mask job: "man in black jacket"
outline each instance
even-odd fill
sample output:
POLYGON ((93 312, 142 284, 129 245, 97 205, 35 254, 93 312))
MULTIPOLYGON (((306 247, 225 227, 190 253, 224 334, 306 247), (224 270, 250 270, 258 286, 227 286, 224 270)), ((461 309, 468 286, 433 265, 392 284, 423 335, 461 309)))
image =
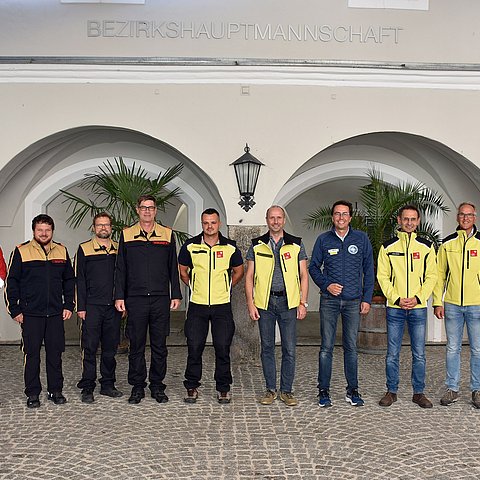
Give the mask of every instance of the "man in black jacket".
POLYGON ((6 283, 5 298, 8 312, 14 320, 21 325, 24 357, 24 369, 25 391, 27 398, 27 408, 38 408, 40 404, 39 395, 42 389, 40 378, 40 350, 43 341, 45 345, 48 398, 56 404, 65 404, 67 399, 63 396, 62 353, 65 347, 64 321, 71 317, 74 306, 74 292, 75 282, 74 273, 67 250, 64 246, 53 241, 54 221, 49 215, 40 214, 32 220, 33 239, 16 247, 10 258, 9 269, 6 283))
POLYGON ((137 202, 137 211, 139 222, 123 231, 120 238, 115 279, 115 306, 119 312, 128 312, 127 335, 130 341, 128 381, 132 387, 131 395, 128 400, 130 404, 139 404, 145 394, 147 372, 145 357, 146 335, 149 328, 151 351, 151 360, 149 376, 151 395, 159 403, 167 402, 168 398, 165 393, 166 386, 163 382, 166 372, 167 349, 166 341, 170 328, 170 309, 177 309, 180 304, 181 297, 175 239, 171 229, 158 224, 155 220, 157 210, 155 197, 148 195, 141 195, 137 202))

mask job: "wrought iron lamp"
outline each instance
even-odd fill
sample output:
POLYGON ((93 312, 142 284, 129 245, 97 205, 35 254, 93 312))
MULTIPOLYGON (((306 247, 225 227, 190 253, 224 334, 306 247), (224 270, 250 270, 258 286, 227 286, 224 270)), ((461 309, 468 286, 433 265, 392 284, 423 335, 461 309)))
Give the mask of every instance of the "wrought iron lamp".
POLYGON ((255 205, 255 201, 253 199, 260 170, 260 169, 264 164, 252 155, 249 153, 250 149, 247 143, 244 149, 245 153, 232 164, 235 170, 236 178, 241 200, 237 203, 247 212, 255 205))

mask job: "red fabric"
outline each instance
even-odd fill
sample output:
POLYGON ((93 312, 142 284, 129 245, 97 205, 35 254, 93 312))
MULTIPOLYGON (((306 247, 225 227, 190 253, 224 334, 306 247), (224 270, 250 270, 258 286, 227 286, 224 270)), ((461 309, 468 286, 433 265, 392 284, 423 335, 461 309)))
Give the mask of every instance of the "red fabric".
POLYGON ((3 280, 5 280, 6 276, 6 272, 7 270, 6 265, 1 247, 0 249, 0 278, 3 280))

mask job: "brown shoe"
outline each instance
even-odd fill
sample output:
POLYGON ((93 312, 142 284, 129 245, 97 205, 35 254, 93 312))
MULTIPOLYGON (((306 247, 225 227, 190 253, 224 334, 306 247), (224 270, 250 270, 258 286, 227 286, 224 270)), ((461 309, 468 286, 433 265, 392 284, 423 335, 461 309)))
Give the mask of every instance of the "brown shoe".
POLYGON ((417 393, 419 394, 414 394, 412 398, 412 402, 417 404, 418 405, 422 408, 432 408, 433 406, 432 402, 422 393, 417 393))
POLYGON ((392 405, 393 403, 397 401, 397 395, 398 394, 387 391, 385 395, 383 396, 379 402, 379 405, 383 407, 388 407, 392 405))

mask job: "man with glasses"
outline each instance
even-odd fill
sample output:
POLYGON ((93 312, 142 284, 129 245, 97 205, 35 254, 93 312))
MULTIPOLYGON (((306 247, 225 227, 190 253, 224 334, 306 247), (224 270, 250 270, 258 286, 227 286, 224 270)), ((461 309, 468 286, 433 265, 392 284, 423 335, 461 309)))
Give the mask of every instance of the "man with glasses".
POLYGON ((100 371, 101 375, 100 382, 101 387, 100 394, 114 398, 122 396, 122 392, 115 388, 115 378, 116 363, 115 356, 120 336, 121 313, 115 309, 113 296, 114 284, 114 275, 118 244, 111 240, 112 228, 112 217, 107 213, 103 212, 94 216, 92 228, 94 234, 91 240, 84 242, 79 245, 75 259, 77 306, 77 315, 81 322, 82 377, 77 386, 81 391, 81 401, 89 404, 95 402, 93 393, 96 385, 96 355, 99 344, 101 344, 100 371))
POLYGON ((151 353, 149 377, 151 396, 159 403, 166 403, 169 399, 165 393, 166 386, 163 382, 166 374, 167 360, 167 353, 166 339, 170 331, 170 309, 177 309, 182 298, 180 288, 175 238, 173 232, 170 228, 160 225, 156 221, 157 210, 155 197, 151 195, 141 195, 137 202, 137 213, 140 221, 132 226, 124 229, 120 237, 115 280, 115 305, 118 311, 128 313, 126 333, 130 341, 128 382, 132 387, 131 395, 127 401, 131 404, 139 404, 145 395, 147 373, 145 353, 147 330, 149 330, 151 353))
POLYGON ((331 230, 320 235, 315 244, 309 269, 309 273, 321 292, 320 305, 320 322, 321 344, 319 355, 319 367, 318 382, 320 407, 331 407, 330 385, 332 365, 338 317, 342 316, 342 342, 344 354, 344 371, 347 383, 345 400, 353 406, 363 406, 364 402, 358 391, 358 374, 357 339, 361 314, 369 313, 374 287, 374 271, 372 247, 366 233, 350 228, 353 210, 351 202, 341 200, 334 203, 331 211, 333 226, 331 230))
POLYGON ((457 215, 458 226, 455 232, 445 238, 438 252, 437 259, 439 276, 433 297, 434 313, 437 318, 444 319, 447 338, 446 359, 446 390, 440 401, 440 405, 447 406, 457 401, 459 397, 460 365, 460 358, 464 328, 466 324, 470 347, 470 386, 472 403, 475 408, 480 409, 480 235, 475 224, 476 218, 476 209, 474 204, 467 202, 459 204, 457 215))

